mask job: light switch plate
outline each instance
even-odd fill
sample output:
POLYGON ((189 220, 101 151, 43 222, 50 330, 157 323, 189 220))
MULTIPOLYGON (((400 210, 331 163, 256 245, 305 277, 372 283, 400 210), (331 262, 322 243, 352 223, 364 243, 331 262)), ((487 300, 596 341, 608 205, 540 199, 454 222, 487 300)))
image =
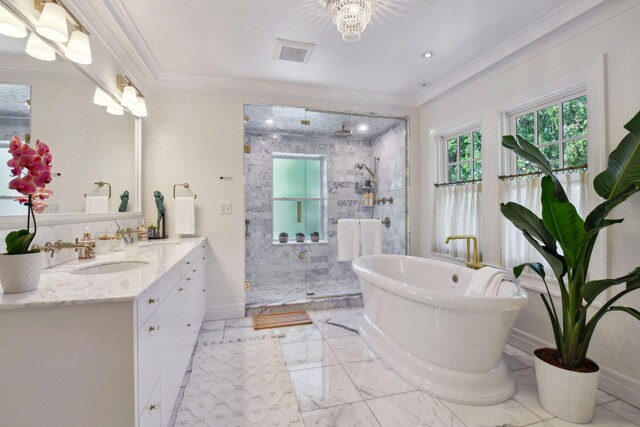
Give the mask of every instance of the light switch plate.
POLYGON ((228 215, 232 214, 232 204, 230 203, 222 203, 220 206, 220 214, 223 215, 228 215))

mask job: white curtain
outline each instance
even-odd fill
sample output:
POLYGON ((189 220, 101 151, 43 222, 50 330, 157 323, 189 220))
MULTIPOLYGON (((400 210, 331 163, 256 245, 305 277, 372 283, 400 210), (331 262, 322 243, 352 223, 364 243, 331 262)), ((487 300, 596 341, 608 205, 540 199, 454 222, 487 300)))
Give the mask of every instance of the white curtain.
POLYGON ((466 258, 466 243, 462 241, 451 241, 448 245, 444 243, 447 236, 464 234, 477 236, 480 240, 481 227, 482 183, 447 186, 435 188, 433 232, 434 239, 432 248, 435 253, 448 254, 453 257, 466 258))
MULTIPOLYGON (((502 216, 502 263, 504 267, 509 268, 527 262, 541 262, 550 274, 549 266, 514 225, 502 216)), ((499 181, 501 202, 515 202, 528 208, 540 217, 542 209, 541 200, 541 177, 536 177, 503 181, 499 181)), ((588 172, 577 172, 556 175, 563 185, 569 199, 576 207, 578 212, 583 218, 587 212, 587 188, 588 172)))

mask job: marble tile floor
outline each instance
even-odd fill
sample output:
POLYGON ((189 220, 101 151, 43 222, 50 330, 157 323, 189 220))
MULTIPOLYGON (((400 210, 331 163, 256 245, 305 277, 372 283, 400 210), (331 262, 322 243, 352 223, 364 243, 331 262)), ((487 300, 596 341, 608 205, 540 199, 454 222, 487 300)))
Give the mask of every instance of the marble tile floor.
POLYGON ((358 294, 361 293, 361 287, 357 279, 328 279, 326 280, 320 280, 303 282, 270 284, 266 285, 255 285, 250 292, 247 293, 247 299, 246 304, 248 307, 289 304, 297 304, 314 302, 314 300, 330 298, 338 296, 358 294))
MULTIPOLYGON (((381 426, 484 427, 502 426, 563 427, 579 426, 555 418, 539 406, 532 357, 508 345, 505 349, 507 363, 517 379, 517 390, 513 398, 500 404, 487 406, 470 406, 443 401, 417 389, 400 378, 368 348, 357 332, 357 319, 362 313, 362 306, 308 311, 315 324, 259 331, 253 330, 250 316, 246 318, 205 322, 202 327, 199 340, 245 342, 274 337, 278 339, 305 426, 369 427, 381 426)), ((595 414, 591 426, 604 427, 623 427, 640 426, 640 410, 602 391, 598 391, 595 414)), ((183 388, 176 404, 176 408, 180 405, 184 392, 183 388)), ((188 380, 190 370, 185 376, 184 387, 188 380)))

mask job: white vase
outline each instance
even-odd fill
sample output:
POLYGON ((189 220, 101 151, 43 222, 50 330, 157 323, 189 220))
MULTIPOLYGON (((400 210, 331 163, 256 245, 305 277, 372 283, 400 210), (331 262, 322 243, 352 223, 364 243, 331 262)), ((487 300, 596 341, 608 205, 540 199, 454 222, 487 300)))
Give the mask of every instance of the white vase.
POLYGON ((558 418, 574 423, 589 423, 593 416, 599 376, 599 370, 594 372, 579 372, 563 369, 552 365, 542 360, 536 355, 534 359, 534 363, 540 403, 545 410, 558 418))
POLYGON ((18 293, 32 291, 38 288, 41 273, 44 263, 44 257, 42 252, 31 253, 18 255, 0 254, 0 283, 5 294, 18 293))

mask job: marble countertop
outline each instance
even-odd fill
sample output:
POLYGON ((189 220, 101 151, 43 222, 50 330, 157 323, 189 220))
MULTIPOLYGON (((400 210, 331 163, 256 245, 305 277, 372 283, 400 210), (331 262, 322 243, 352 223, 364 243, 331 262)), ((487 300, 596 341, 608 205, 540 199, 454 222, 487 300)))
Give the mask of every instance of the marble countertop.
POLYGON ((34 307, 112 302, 133 300, 206 239, 202 238, 170 239, 181 243, 164 245, 145 242, 129 244, 125 251, 99 255, 92 261, 74 261, 43 270, 38 290, 17 294, 4 294, 0 292, 0 310, 34 307), (72 270, 102 262, 120 260, 138 260, 150 263, 138 269, 108 274, 86 275, 70 274, 72 270))

